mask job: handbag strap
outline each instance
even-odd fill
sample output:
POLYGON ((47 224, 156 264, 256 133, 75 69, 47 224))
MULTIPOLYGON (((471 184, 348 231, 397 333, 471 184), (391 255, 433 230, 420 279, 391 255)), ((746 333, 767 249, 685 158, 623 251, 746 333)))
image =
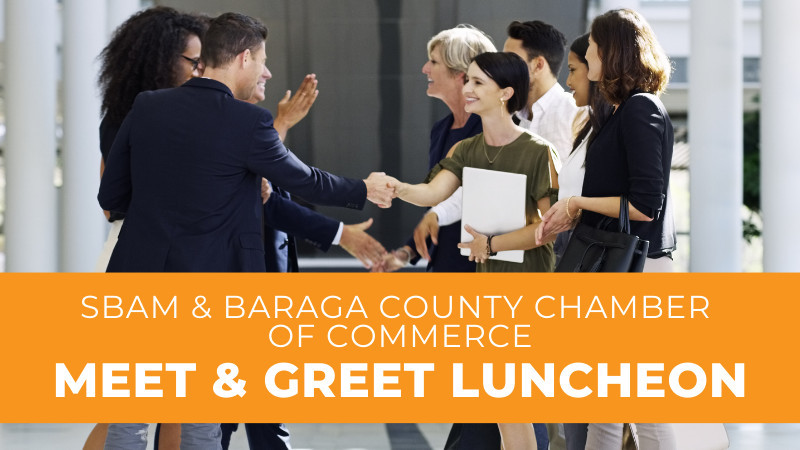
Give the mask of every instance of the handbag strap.
MULTIPOLYGON (((618 231, 631 234, 631 230, 629 212, 629 204, 626 193, 625 194, 620 195, 620 206, 618 222, 618 231)), ((597 223, 596 229, 609 230, 612 226, 614 219, 611 217, 606 216, 597 223)))
POLYGON ((620 195, 620 202, 619 225, 619 231, 625 233, 630 234, 630 230, 629 203, 625 194, 620 195))

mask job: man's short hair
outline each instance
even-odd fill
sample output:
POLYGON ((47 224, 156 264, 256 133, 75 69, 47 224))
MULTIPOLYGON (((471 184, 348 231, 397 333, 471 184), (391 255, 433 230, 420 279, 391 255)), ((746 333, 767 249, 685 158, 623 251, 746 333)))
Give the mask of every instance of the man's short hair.
POLYGON ((547 62, 553 75, 557 77, 564 59, 567 41, 565 37, 561 32, 551 25, 540 21, 536 20, 524 22, 514 21, 508 26, 507 33, 510 38, 521 40, 523 48, 527 51, 529 61, 541 55, 547 62))
POLYGON ((201 59, 207 67, 215 68, 224 66, 232 62, 238 54, 247 49, 255 52, 266 40, 268 33, 266 26, 256 19, 242 14, 229 12, 221 15, 211 20, 202 44, 201 59))

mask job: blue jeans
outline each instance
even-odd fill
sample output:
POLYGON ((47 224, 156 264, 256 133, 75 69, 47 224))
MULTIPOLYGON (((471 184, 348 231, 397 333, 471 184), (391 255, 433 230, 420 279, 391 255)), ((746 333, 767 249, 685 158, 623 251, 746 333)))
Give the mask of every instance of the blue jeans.
POLYGON ((542 423, 534 423, 533 426, 537 442, 537 450, 548 450, 549 446, 549 441, 547 429, 546 425, 542 423))
MULTIPOLYGON (((146 450, 147 444, 148 423, 133 423, 131 424, 110 424, 104 448, 106 450, 146 450)), ((219 424, 183 423, 181 427, 181 450, 222 450, 220 441, 221 435, 219 424)))

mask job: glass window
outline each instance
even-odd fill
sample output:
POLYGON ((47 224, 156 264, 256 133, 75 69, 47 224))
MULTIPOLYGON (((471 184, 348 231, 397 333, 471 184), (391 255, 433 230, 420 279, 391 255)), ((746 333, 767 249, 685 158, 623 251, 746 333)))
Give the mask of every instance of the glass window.
POLYGON ((688 57, 671 57, 670 59, 673 67, 673 71, 670 80, 671 83, 688 83, 688 57))
MULTIPOLYGON (((670 83, 681 84, 689 83, 688 76, 688 57, 670 57, 673 67, 673 71, 670 79, 670 83)), ((743 83, 760 83, 760 57, 745 57, 743 60, 743 83)))
POLYGON ((743 81, 746 83, 756 83, 760 82, 760 57, 745 57, 743 60, 743 81))

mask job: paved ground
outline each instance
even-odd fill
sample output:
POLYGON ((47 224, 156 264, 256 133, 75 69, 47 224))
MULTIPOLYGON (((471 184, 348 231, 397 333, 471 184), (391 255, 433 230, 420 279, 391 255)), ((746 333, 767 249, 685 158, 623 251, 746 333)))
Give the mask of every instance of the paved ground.
MULTIPOLYGON (((292 435, 293 450, 423 450, 442 449, 450 424, 289 424, 292 435)), ((91 428, 92 424, 0 424, 0 450, 47 450, 80 449, 86 436, 91 428)), ((800 424, 726 424, 733 450, 768 450, 800 449, 800 424)), ((240 432, 233 435, 231 450, 248 450, 245 434, 240 432)))

